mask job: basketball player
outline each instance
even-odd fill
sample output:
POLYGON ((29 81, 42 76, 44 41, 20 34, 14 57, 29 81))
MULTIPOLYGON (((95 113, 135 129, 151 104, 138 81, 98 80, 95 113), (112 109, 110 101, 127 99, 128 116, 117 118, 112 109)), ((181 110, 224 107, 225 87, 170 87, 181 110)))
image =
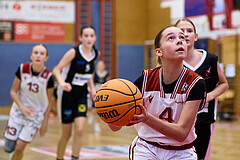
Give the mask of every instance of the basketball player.
POLYGON ((217 97, 225 92, 228 88, 228 83, 225 77, 223 72, 220 67, 217 56, 207 52, 202 49, 194 49, 194 44, 198 37, 195 26, 190 19, 181 19, 176 22, 175 26, 180 28, 184 32, 186 39, 188 50, 187 56, 183 62, 184 66, 194 71, 203 77, 205 81, 207 90, 207 95, 206 104, 203 110, 199 111, 197 116, 197 120, 195 126, 197 138, 194 142, 195 147, 199 158, 200 159, 208 160, 210 156, 211 145, 211 141, 214 131, 214 126, 216 118, 217 110, 217 97))
POLYGON ((44 65, 48 58, 48 52, 46 46, 42 44, 38 44, 33 47, 30 57, 32 61, 27 63, 21 64, 16 73, 16 76, 12 85, 11 89, 10 94, 14 102, 11 107, 9 119, 5 132, 5 143, 4 150, 9 153, 13 153, 11 159, 12 160, 21 160, 23 156, 23 152, 25 148, 28 143, 32 142, 39 128, 40 136, 44 136, 47 128, 48 119, 51 107, 50 104, 53 93, 53 83, 52 74, 44 65))
MULTIPOLYGON (((186 57, 187 47, 184 34, 178 27, 167 27, 159 32, 155 39, 155 54, 161 58, 162 65, 153 69, 145 70, 141 76, 135 81, 135 83, 141 91, 144 99, 144 107, 141 103, 142 114, 138 115, 134 115, 134 119, 130 121, 129 125, 135 125, 138 135, 133 141, 130 147, 130 160, 165 160, 169 159, 182 160, 197 160, 197 155, 193 148, 193 142, 196 137, 194 130, 194 125, 197 113, 198 110, 202 108, 205 100, 205 84, 203 79, 197 74, 183 66, 183 59, 186 57)), ((109 126, 114 131, 118 131, 120 127, 109 126)))
POLYGON ((93 78, 94 68, 95 62, 98 56, 98 53, 94 46, 96 39, 95 29, 91 26, 84 26, 80 31, 80 36, 79 36, 81 44, 78 46, 67 51, 56 67, 54 68, 53 73, 59 84, 57 89, 58 99, 58 110, 60 114, 62 125, 62 133, 60 139, 58 143, 57 152, 57 159, 59 160, 63 159, 66 147, 69 140, 71 136, 72 128, 72 123, 74 126, 74 130, 72 148, 72 160, 78 160, 79 154, 80 153, 82 134, 87 112, 87 102, 88 86, 90 89, 90 93, 92 97, 95 97, 96 92, 94 86, 93 78), (62 72, 62 75, 59 73, 62 72))

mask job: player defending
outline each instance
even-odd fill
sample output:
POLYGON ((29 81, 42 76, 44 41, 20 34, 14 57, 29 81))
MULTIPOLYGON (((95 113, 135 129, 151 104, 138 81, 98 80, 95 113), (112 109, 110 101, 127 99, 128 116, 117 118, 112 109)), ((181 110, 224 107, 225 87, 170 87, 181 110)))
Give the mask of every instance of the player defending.
POLYGON ((195 41, 197 41, 198 35, 196 31, 196 28, 194 24, 190 19, 185 18, 177 21, 175 26, 180 28, 184 33, 186 38, 188 50, 187 56, 184 60, 183 65, 192 70, 200 75, 204 78, 206 84, 207 94, 206 104, 204 107, 204 109, 198 112, 195 128, 197 136, 196 140, 194 142, 194 146, 198 155, 199 160, 209 160, 211 148, 211 141, 213 136, 215 125, 217 110, 217 97, 224 93, 228 88, 228 83, 226 78, 219 64, 217 56, 213 54, 209 53, 202 49, 195 49, 194 46, 195 41))

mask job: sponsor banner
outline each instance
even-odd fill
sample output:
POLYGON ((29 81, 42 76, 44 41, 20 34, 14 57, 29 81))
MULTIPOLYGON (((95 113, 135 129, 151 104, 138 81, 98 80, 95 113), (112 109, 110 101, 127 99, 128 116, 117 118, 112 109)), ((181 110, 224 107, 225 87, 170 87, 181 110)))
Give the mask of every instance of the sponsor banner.
POLYGON ((23 22, 18 21, 14 22, 14 40, 17 41, 43 42, 64 42, 65 40, 65 25, 61 23, 51 23, 31 22, 23 22))
POLYGON ((16 1, 18 0, 14 1, 1 0, 0 3, 0 20, 4 20, 23 21, 30 21, 47 22, 51 22, 70 23, 74 23, 75 21, 75 5, 73 1, 16 1))

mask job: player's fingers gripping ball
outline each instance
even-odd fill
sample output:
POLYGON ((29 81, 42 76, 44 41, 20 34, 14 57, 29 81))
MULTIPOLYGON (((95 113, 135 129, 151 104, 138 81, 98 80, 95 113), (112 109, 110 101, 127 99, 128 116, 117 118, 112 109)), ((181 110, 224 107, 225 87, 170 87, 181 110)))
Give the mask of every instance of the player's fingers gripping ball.
POLYGON ((95 105, 96 111, 100 118, 105 122, 111 125, 116 126, 124 126, 128 124, 131 119, 133 119, 133 115, 136 114, 140 114, 141 110, 139 106, 140 103, 143 104, 142 95, 138 88, 131 82, 127 80, 123 79, 112 79, 103 84, 98 90, 95 97, 95 105))

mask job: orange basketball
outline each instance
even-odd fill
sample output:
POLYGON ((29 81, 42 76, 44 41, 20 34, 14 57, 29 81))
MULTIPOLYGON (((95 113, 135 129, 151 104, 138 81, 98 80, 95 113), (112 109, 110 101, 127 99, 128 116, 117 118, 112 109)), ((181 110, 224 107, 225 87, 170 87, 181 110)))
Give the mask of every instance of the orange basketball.
POLYGON ((99 89, 96 95, 95 100, 95 105, 96 111, 100 118, 105 122, 111 125, 116 126, 124 126, 128 124, 131 119, 133 119, 133 115, 136 114, 140 114, 141 110, 139 106, 140 103, 143 104, 142 95, 138 88, 131 82, 127 80, 123 79, 112 79, 103 84, 99 89))

